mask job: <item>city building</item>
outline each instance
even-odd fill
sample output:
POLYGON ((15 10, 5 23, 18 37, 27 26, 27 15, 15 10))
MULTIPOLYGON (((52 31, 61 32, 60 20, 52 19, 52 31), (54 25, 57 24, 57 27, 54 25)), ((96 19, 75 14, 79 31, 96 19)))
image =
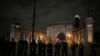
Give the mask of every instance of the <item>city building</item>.
POLYGON ((10 41, 11 40, 13 39, 11 38, 15 39, 15 40, 17 43, 20 39, 24 39, 28 41, 29 44, 32 40, 32 38, 34 38, 37 43, 39 42, 37 41, 41 41, 46 43, 47 45, 48 42, 52 42, 52 44, 55 44, 57 42, 63 42, 64 41, 68 43, 69 45, 69 46, 74 43, 79 44, 81 43, 86 44, 93 43, 94 42, 93 37, 93 18, 91 17, 87 17, 84 24, 82 25, 80 25, 80 16, 79 15, 75 15, 74 20, 70 21, 61 22, 51 23, 53 24, 48 24, 47 27, 46 31, 41 31, 43 30, 39 31, 40 30, 36 31, 35 29, 34 36, 35 37, 32 37, 32 30, 26 29, 26 28, 19 25, 14 25, 14 23, 11 27, 10 41))

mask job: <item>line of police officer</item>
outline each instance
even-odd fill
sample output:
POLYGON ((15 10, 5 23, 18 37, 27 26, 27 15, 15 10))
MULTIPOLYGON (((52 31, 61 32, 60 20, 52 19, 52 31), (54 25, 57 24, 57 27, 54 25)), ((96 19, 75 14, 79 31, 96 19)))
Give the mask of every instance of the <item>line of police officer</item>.
POLYGON ((62 56, 67 56, 67 47, 69 46, 67 44, 66 42, 61 43, 61 42, 57 42, 53 47, 52 43, 49 42, 47 45, 44 43, 40 41, 39 42, 38 45, 35 42, 34 40, 30 43, 30 48, 32 49, 30 50, 31 53, 30 54, 31 56, 46 56, 47 55, 47 56, 53 56, 53 52, 55 54, 55 56, 59 56, 61 52, 60 52, 60 49, 62 51, 62 54, 61 54, 62 56), (35 49, 38 49, 38 50, 35 49), (37 51, 38 51, 38 54, 37 51), (53 48, 55 48, 53 49, 53 48), (54 50, 55 49, 55 50, 54 50))
MULTIPOLYGON (((35 40, 32 40, 32 42, 28 45, 27 41, 26 40, 20 40, 18 44, 16 44, 16 42, 14 41, 14 39, 12 39, 12 41, 6 40, 4 38, 0 38, 0 43, 1 45, 0 45, 0 56, 27 56, 27 50, 28 50, 28 46, 30 47, 30 56, 45 56, 47 54, 48 56, 52 56, 53 55, 53 47, 55 47, 55 56, 58 55, 59 56, 60 53, 61 44, 58 43, 56 43, 56 45, 54 46, 51 43, 49 43, 47 45, 45 43, 41 42, 40 40, 38 44, 35 42, 35 40), (18 51, 16 52, 17 49, 18 51), (18 48, 17 48, 18 45, 18 48), (17 54, 17 55, 16 55, 17 54)), ((64 46, 63 46, 64 48, 62 48, 62 50, 63 52, 61 52, 66 54, 65 48, 66 50, 68 50, 66 49, 67 47, 64 42, 64 46), (66 46, 66 48, 64 46, 66 46)))
MULTIPOLYGON (((68 45, 66 42, 62 42, 61 44, 61 42, 57 42, 54 46, 50 43, 47 44, 47 45, 44 43, 40 41, 39 41, 38 45, 35 41, 36 40, 32 40, 32 41, 29 45, 26 40, 20 40, 18 44, 16 44, 16 43, 12 38, 12 41, 6 40, 4 38, 0 38, 0 56, 25 56, 29 56, 29 55, 27 55, 27 51, 29 47, 30 48, 30 56, 63 56, 67 56, 68 51, 67 53, 68 45), (15 51, 18 50, 17 52, 15 51), (18 49, 17 47, 18 45, 18 49)), ((79 56, 83 56, 84 47, 83 44, 81 44, 78 46, 79 50, 79 56)), ((75 56, 75 51, 77 47, 76 43, 75 45, 74 43, 71 47, 72 52, 72 56, 75 56)))

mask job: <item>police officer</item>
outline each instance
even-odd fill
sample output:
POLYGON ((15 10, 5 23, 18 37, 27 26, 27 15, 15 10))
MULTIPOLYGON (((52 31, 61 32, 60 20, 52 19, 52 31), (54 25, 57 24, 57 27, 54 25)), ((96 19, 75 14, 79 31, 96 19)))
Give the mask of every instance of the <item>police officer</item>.
POLYGON ((94 44, 91 44, 90 47, 90 53, 91 51, 90 56, 96 56, 96 48, 94 44))
POLYGON ((46 46, 46 44, 42 42, 42 56, 45 56, 46 46))
POLYGON ((49 42, 47 45, 47 50, 48 56, 52 56, 53 47, 52 43, 49 42))
POLYGON ((13 38, 10 43, 11 51, 12 56, 15 56, 16 48, 16 43, 13 38))
POLYGON ((11 45, 10 41, 6 41, 6 44, 7 56, 11 56, 11 45))
POLYGON ((18 44, 18 56, 22 56, 24 53, 24 56, 26 56, 26 53, 28 48, 28 44, 26 40, 24 39, 26 38, 24 38, 20 40, 18 44))
POLYGON ((39 41, 38 46, 38 56, 41 56, 42 54, 41 49, 42 51, 42 43, 43 42, 39 41))
POLYGON ((66 42, 62 42, 62 50, 61 48, 62 52, 62 56, 63 56, 67 56, 67 52, 68 44, 66 42), (64 54, 65 54, 66 55, 64 55, 64 54))
POLYGON ((32 40, 31 44, 30 42, 30 56, 36 56, 36 55, 37 43, 36 44, 35 40, 32 40))
POLYGON ((72 56, 75 56, 76 47, 76 43, 75 45, 74 41, 71 47, 72 52, 72 56))
POLYGON ((4 56, 5 52, 4 48, 5 46, 5 40, 2 36, 1 38, 1 56, 4 56))
POLYGON ((5 39, 4 48, 5 53, 4 56, 8 56, 6 55, 10 56, 9 55, 8 53, 9 53, 11 49, 10 48, 10 41, 7 39, 5 39))
POLYGON ((45 56, 45 54, 46 44, 41 41, 39 41, 38 47, 39 51, 38 49, 39 53, 39 56, 45 56))
POLYGON ((22 56, 23 50, 24 50, 23 47, 23 40, 20 39, 18 45, 18 56, 22 56))
POLYGON ((83 56, 84 47, 82 43, 79 45, 79 56, 83 56))
POLYGON ((24 51, 22 52, 24 52, 24 56, 26 56, 27 55, 28 43, 26 40, 23 40, 23 47, 24 51))
POLYGON ((61 43, 59 42, 58 41, 55 45, 55 56, 59 56, 60 54, 61 43))

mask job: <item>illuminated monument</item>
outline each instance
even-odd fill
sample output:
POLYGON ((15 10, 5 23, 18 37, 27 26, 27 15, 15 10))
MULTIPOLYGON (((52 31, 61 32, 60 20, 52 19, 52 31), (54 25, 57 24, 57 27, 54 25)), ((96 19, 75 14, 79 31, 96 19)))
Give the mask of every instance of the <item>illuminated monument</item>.
POLYGON ((85 21, 84 25, 80 25, 80 19, 79 15, 75 15, 74 21, 65 22, 64 24, 64 22, 62 23, 49 24, 47 28, 47 35, 49 39, 50 37, 50 41, 51 39, 53 43, 55 43, 59 41, 66 41, 69 45, 74 43, 73 42, 77 43, 76 44, 84 43, 83 44, 93 43, 93 18, 91 17, 86 18, 86 23, 85 21), (64 36, 59 36, 62 34, 64 36))
MULTIPOLYGON (((83 43, 84 44, 93 43, 93 18, 91 17, 86 18, 84 25, 80 25, 80 19, 79 15, 75 15, 74 20, 72 21, 63 22, 59 22, 52 24, 48 24, 47 26, 47 30, 45 31, 35 31, 34 36, 36 42, 38 43, 39 39, 40 40, 46 43, 51 42, 54 44, 59 41, 60 42, 66 41, 69 45, 73 44, 73 42, 77 44, 83 43)), ((27 29, 21 26, 16 25, 12 25, 11 30, 10 41, 13 37, 17 43, 20 39, 26 39, 28 42, 29 44, 32 40, 32 30, 27 29)))

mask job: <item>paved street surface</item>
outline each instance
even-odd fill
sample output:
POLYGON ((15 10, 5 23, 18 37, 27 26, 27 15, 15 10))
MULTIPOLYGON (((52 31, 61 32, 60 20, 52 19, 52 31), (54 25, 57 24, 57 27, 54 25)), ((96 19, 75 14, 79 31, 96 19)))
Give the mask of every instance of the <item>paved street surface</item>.
MULTIPOLYGON (((84 56, 90 56, 90 48, 89 47, 86 47, 84 48, 84 56)), ((100 56, 100 47, 96 48, 96 54, 97 54, 97 56, 100 56)), ((68 54, 67 54, 68 56, 72 56, 72 53, 70 48, 68 48, 68 54)), ((76 48, 75 56, 79 56, 79 54, 78 54, 78 48, 76 48)), ((29 49, 27 50, 27 56, 29 56, 30 52, 29 52, 29 49)), ((56 56, 54 55, 55 49, 53 48, 53 56, 56 56)), ((17 56, 17 50, 16 50, 16 56, 17 56)), ((38 50, 37 50, 37 56, 38 56, 38 50)), ((61 56, 61 54, 62 52, 60 51, 60 56, 61 56)), ((47 53, 46 53, 46 56, 47 56, 47 53)), ((47 51, 46 52, 47 52, 47 51)))
MULTIPOLYGON (((84 47, 84 56, 90 56, 90 48, 87 46, 87 47, 84 47)), ((96 48, 96 56, 100 56, 100 47, 98 47, 96 48)), ((70 48, 68 48, 68 53, 67 56, 72 56, 72 53, 70 48)), ((76 48, 75 56, 79 56, 79 54, 78 54, 78 48, 76 48)), ((29 56, 30 55, 30 51, 29 50, 30 50, 30 48, 28 48, 28 50, 27 50, 27 56, 29 56)), ((53 48, 53 56, 55 56, 54 52, 55 53, 55 49, 53 48)), ((18 49, 16 49, 16 56, 17 56, 17 51, 18 51, 18 49)), ((37 56, 38 56, 38 49, 37 49, 37 56)), ((60 51, 60 56, 61 56, 61 54, 62 52, 60 51)), ((47 56, 47 53, 45 55, 47 56)), ((47 51, 46 51, 47 52, 47 51)))

